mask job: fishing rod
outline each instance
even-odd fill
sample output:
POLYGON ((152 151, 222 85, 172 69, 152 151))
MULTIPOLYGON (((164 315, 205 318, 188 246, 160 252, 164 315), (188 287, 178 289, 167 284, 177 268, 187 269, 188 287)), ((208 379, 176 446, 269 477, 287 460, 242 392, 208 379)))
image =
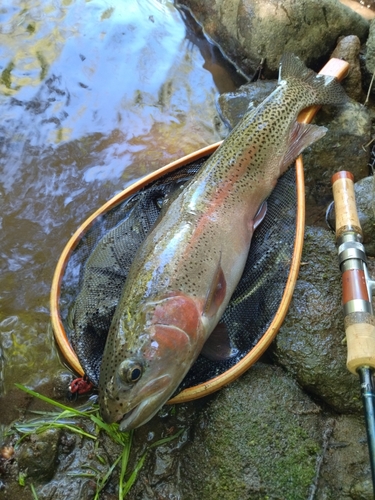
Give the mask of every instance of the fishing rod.
POLYGON ((375 368, 375 320, 372 299, 375 289, 375 281, 370 278, 367 267, 367 261, 364 247, 362 243, 363 236, 357 212, 354 191, 353 175, 346 171, 340 171, 332 176, 332 184, 335 206, 336 228, 336 243, 338 247, 338 253, 340 269, 342 273, 342 296, 347 344, 347 367, 350 372, 359 376, 361 389, 361 394, 364 410, 374 495, 375 499, 375 396, 373 376, 375 368))

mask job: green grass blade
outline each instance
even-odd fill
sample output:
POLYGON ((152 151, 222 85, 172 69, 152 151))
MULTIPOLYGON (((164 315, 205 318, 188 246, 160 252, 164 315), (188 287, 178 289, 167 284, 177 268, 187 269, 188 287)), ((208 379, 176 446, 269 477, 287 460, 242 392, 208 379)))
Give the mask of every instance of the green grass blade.
POLYGON ((74 426, 65 424, 53 423, 52 423, 47 426, 47 428, 53 428, 51 427, 59 428, 68 429, 75 433, 76 433, 94 440, 97 440, 97 437, 84 431, 79 427, 74 426))
POLYGON ((151 444, 150 447, 151 448, 167 443, 175 439, 181 435, 184 431, 186 429, 181 429, 175 434, 171 436, 164 438, 161 439, 151 444))
POLYGON ((52 405, 79 416, 85 416, 87 415, 83 412, 67 406, 53 400, 34 391, 30 389, 29 389, 21 384, 15 383, 15 386, 19 389, 39 399, 52 405))
POLYGON ((133 435, 133 431, 129 431, 129 439, 128 443, 124 447, 121 458, 121 468, 119 482, 119 500, 122 500, 124 497, 123 489, 124 485, 124 478, 126 471, 128 463, 130 453, 132 437, 133 435))
POLYGON ((122 500, 127 494, 130 490, 134 483, 137 477, 138 473, 143 466, 145 460, 148 453, 144 453, 144 454, 141 458, 132 472, 128 480, 124 485, 122 489, 122 496, 119 495, 119 499, 122 500))
POLYGON ((38 497, 33 484, 31 482, 30 487, 34 500, 38 500, 38 497))
POLYGON ((116 434, 115 430, 114 432, 113 424, 106 424, 101 418, 97 417, 94 415, 90 415, 89 417, 92 421, 94 423, 101 429, 105 431, 108 435, 113 436, 117 435, 116 434))
POLYGON ((99 495, 102 490, 105 486, 107 482, 112 474, 113 471, 119 462, 122 456, 121 454, 115 461, 101 480, 97 482, 97 488, 94 500, 98 500, 99 499, 99 495))

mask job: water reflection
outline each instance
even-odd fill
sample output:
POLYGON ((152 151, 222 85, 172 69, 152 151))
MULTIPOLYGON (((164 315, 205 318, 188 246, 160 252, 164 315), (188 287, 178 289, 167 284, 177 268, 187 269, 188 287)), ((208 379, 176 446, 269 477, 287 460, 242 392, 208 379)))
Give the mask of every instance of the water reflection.
POLYGON ((118 0, 110 4, 103 0, 41 0, 11 0, 2 3, 0 11, 0 224, 2 235, 0 250, 0 392, 7 394, 15 381, 35 386, 52 375, 60 366, 49 325, 48 308, 49 292, 54 268, 65 243, 76 228, 91 212, 135 179, 195 149, 219 140, 220 136, 215 127, 217 89, 212 75, 205 67, 216 71, 215 79, 229 91, 236 85, 219 59, 218 53, 190 28, 188 38, 181 15, 170 2, 151 0, 118 0))

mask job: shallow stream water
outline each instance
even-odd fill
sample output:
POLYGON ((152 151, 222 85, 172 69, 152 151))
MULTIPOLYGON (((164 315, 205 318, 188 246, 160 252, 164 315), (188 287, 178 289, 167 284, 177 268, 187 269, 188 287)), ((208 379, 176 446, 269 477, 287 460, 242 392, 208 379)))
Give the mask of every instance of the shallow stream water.
POLYGON ((55 346, 49 315, 49 295, 53 272, 60 254, 72 233, 94 211, 108 199, 135 180, 171 161, 221 138, 215 102, 219 92, 234 90, 242 81, 231 66, 223 59, 219 51, 205 40, 199 29, 167 0, 90 0, 4 0, 0 7, 0 286, 0 427, 18 416, 15 381, 34 388, 50 382, 63 366, 55 346))

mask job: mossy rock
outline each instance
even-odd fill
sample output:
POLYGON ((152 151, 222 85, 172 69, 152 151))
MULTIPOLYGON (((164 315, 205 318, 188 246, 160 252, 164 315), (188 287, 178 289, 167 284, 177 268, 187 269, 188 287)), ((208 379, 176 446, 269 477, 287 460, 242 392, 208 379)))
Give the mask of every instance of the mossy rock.
POLYGON ((293 297, 288 313, 271 348, 273 359, 290 373, 304 389, 318 397, 339 413, 362 413, 362 408, 358 378, 352 375, 346 368, 347 349, 345 339, 344 319, 341 302, 341 277, 333 233, 321 228, 307 227, 300 271, 293 297))
POLYGON ((205 410, 201 414, 196 424, 192 443, 185 448, 181 463, 183 499, 203 498, 207 500, 222 498, 233 500, 249 498, 253 500, 268 499, 306 499, 315 475, 316 459, 321 450, 321 423, 320 408, 278 367, 258 363, 246 374, 228 388, 224 388, 205 410))

